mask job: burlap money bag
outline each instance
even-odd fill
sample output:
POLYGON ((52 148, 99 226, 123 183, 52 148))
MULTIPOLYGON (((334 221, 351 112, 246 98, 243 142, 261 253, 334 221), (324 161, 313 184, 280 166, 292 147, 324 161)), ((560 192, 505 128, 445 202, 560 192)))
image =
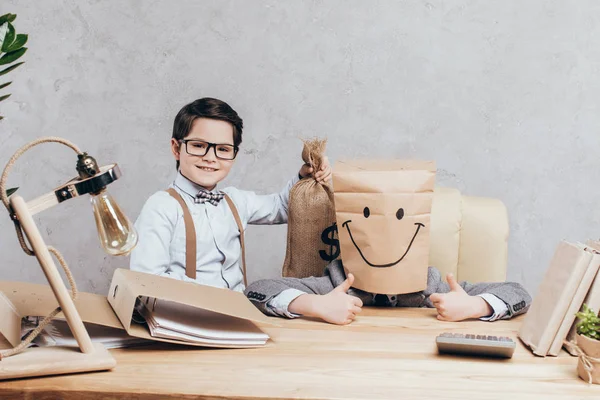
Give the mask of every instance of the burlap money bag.
MULTIPOLYGON (((301 180, 294 185, 290 191, 288 215, 287 247, 282 273, 283 277, 295 277, 322 276, 326 265, 331 261, 339 257, 340 253, 337 238, 337 228, 335 224, 336 219, 331 182, 324 184, 318 183, 312 176, 301 180)), ((311 166, 316 173, 321 167, 322 159, 325 154, 326 140, 314 139, 304 141, 302 156, 303 161, 311 166)))

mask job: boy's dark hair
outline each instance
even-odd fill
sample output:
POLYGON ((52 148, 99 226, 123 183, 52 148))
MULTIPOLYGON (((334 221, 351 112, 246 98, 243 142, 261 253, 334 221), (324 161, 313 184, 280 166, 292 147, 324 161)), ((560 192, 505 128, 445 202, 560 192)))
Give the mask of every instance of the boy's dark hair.
MULTIPOLYGON (((212 98, 201 98, 183 107, 176 116, 174 121, 172 138, 176 139, 177 141, 182 140, 190 133, 194 121, 198 118, 207 118, 225 121, 231 123, 233 127, 233 135, 234 145, 238 148, 242 141, 243 120, 239 116, 236 111, 231 108, 228 104, 220 100, 212 98)), ((179 169, 180 162, 176 160, 176 169, 179 169)))

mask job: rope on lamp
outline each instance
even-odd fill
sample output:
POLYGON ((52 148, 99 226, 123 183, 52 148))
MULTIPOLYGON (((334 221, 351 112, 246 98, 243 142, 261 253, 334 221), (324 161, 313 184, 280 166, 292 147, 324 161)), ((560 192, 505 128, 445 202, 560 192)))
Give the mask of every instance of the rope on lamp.
MULTIPOLYGON (((6 190, 6 184, 9 173, 18 158, 28 150, 33 147, 43 143, 55 142, 63 144, 72 149, 78 154, 82 154, 81 150, 73 143, 65 139, 58 137, 42 137, 31 142, 21 147, 10 159, 5 167, 2 175, 0 179, 0 198, 10 214, 15 226, 19 242, 23 250, 27 255, 34 256, 34 251, 27 246, 21 225, 16 218, 10 205, 6 190)), ((57 314, 61 312, 61 308, 57 307, 47 316, 46 316, 36 328, 28 334, 26 338, 16 347, 0 352, 0 360, 7 357, 20 353, 35 339, 57 314)), ((62 254, 55 248, 51 246, 47 246, 48 250, 56 257, 64 271, 70 286, 72 299, 75 300, 77 296, 77 290, 75 281, 71 272, 62 254)))

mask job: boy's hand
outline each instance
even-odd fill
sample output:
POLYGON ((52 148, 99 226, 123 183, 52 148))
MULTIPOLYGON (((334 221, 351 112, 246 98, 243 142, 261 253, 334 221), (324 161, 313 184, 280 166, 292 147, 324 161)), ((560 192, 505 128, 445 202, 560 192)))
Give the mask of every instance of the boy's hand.
POLYGON ((491 315, 493 311, 489 304, 482 298, 478 296, 471 296, 466 293, 450 272, 447 276, 447 281, 450 287, 451 292, 442 294, 438 293, 431 294, 430 299, 438 312, 437 319, 444 321, 459 321, 472 318, 478 318, 491 315))
POLYGON ((351 286, 354 280, 354 276, 349 273, 347 279, 326 295, 315 296, 313 304, 313 315, 333 324, 344 325, 351 323, 355 319, 356 315, 361 312, 363 303, 359 298, 349 295, 346 293, 351 286))
MULTIPOLYGON (((325 183, 331 178, 332 172, 330 164, 327 155, 323 159, 320 170, 315 173, 314 176, 315 180, 320 183, 325 183)), ((313 169, 307 164, 303 164, 298 174, 303 178, 313 175, 313 169)))

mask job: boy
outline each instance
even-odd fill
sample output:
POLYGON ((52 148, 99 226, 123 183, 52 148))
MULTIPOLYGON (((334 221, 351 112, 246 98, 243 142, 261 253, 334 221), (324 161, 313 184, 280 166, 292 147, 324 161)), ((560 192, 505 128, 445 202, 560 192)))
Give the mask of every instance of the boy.
MULTIPOLYGON (((232 210, 223 198, 228 195, 238 212, 243 230, 249 224, 281 224, 287 222, 287 208, 290 188, 300 179, 313 174, 312 169, 306 165, 302 166, 297 176, 290 180, 280 194, 262 195, 229 187, 220 191, 215 188, 230 172, 242 141, 243 121, 227 103, 213 98, 202 98, 183 107, 175 118, 171 143, 171 150, 176 161, 177 176, 170 187, 181 196, 191 215, 196 234, 195 279, 186 274, 186 234, 183 209, 178 200, 166 191, 160 191, 154 194, 146 201, 135 224, 139 237, 138 244, 131 254, 130 269, 242 292, 244 288, 240 258, 241 254, 240 233, 232 210)), ((328 180, 332 173, 326 158, 324 164, 313 176, 320 182, 328 180)))
POLYGON ((447 284, 443 282, 440 272, 431 266, 428 270, 427 288, 420 292, 395 295, 385 295, 370 293, 351 287, 354 280, 352 273, 346 275, 341 261, 335 260, 327 266, 323 277, 267 279, 256 281, 249 285, 245 292, 248 298, 264 313, 268 315, 292 318, 303 316, 318 318, 330 323, 343 325, 351 323, 364 305, 371 306, 406 307, 435 307, 438 313, 437 318, 444 321, 458 321, 473 318, 489 321, 511 318, 516 315, 526 312, 532 301, 530 296, 524 288, 517 283, 482 283, 478 284, 458 283, 451 273, 447 275, 447 284))

